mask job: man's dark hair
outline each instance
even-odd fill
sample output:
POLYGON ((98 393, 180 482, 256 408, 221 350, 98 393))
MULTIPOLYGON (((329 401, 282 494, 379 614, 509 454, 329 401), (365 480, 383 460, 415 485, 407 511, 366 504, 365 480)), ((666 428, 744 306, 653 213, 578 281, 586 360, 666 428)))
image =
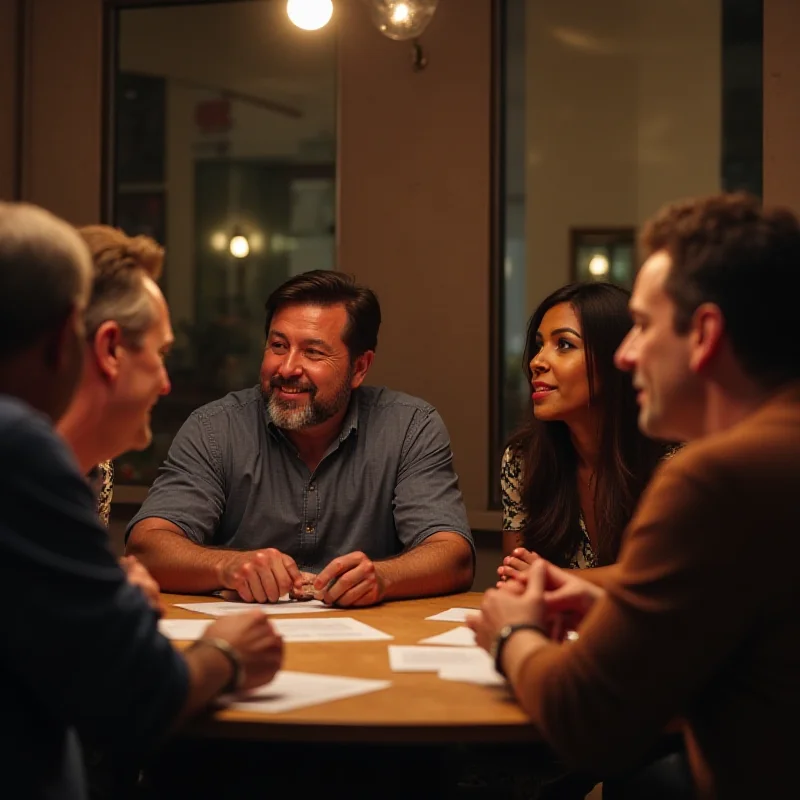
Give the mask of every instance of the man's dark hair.
POLYGON ((797 332, 795 286, 800 268, 800 222, 790 210, 783 208, 765 209, 757 197, 741 192, 685 200, 664 206, 644 227, 639 240, 644 259, 663 249, 672 263, 664 288, 676 306, 674 326, 677 333, 687 333, 695 310, 704 302, 714 303, 721 309, 734 353, 748 372, 769 386, 777 386, 800 376, 800 337, 797 332))
POLYGON ((376 349, 381 317, 379 300, 373 291, 356 283, 352 276, 339 272, 324 270, 313 270, 293 277, 274 290, 266 302, 265 336, 269 336, 272 317, 282 308, 295 305, 313 305, 325 307, 343 304, 349 320, 342 333, 342 337, 352 360, 367 351, 376 349))

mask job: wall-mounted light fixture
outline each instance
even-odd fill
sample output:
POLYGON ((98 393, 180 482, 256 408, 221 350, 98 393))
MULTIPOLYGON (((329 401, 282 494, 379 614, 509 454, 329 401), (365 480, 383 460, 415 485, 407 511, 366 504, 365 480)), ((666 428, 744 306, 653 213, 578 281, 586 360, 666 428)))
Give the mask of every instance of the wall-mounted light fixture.
POLYGON ((635 229, 628 227, 623 228, 574 228, 570 230, 570 254, 571 278, 575 281, 607 281, 630 289, 635 275, 635 229))
POLYGON ((366 0, 369 4, 373 22, 381 33, 390 38, 399 41, 416 39, 427 27, 438 5, 438 0, 366 0))
POLYGON ((229 251, 232 256, 238 259, 246 258, 250 253, 250 243, 247 237, 244 234, 238 233, 231 237, 229 244, 229 251))
MULTIPOLYGON (((372 21, 378 30, 387 37, 397 41, 413 41, 412 64, 416 70, 423 69, 428 63, 417 39, 427 27, 436 10, 439 0, 361 0, 368 5, 372 21)), ((287 12, 290 20, 299 27, 306 30, 315 30, 325 26, 332 16, 333 8, 331 0, 287 0, 287 12)))
POLYGON ((263 251, 265 246, 265 236, 251 225, 242 226, 237 224, 232 227, 224 226, 211 234, 209 242, 212 249, 221 254, 226 253, 237 260, 243 260, 253 253, 257 254, 263 251))

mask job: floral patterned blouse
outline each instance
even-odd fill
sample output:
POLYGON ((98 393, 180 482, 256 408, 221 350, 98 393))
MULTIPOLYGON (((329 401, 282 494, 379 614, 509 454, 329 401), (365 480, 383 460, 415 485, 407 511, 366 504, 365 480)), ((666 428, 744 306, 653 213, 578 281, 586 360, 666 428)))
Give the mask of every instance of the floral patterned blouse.
POLYGON ((98 513, 101 521, 107 528, 109 524, 110 511, 113 489, 113 465, 111 461, 107 461, 100 464, 88 474, 88 479, 98 498, 98 513))
MULTIPOLYGON (((501 473, 501 485, 503 509, 503 530, 509 532, 522 531, 528 515, 521 500, 522 468, 521 457, 514 455, 509 447, 503 454, 501 473)), ((582 513, 579 518, 582 537, 580 543, 568 560, 568 567, 574 569, 590 568, 597 566, 597 557, 592 547, 582 513)))
MULTIPOLYGON (((520 456, 515 457, 510 448, 506 448, 503 455, 501 471, 501 485, 503 509, 503 530, 507 532, 521 531, 525 525, 527 514, 521 499, 522 463, 520 456)), ((582 536, 581 542, 568 560, 568 567, 574 569, 597 567, 597 557, 592 547, 582 512, 579 519, 582 536)), ((668 447, 661 462, 672 457, 681 449, 681 445, 673 445, 668 447)), ((524 545, 519 536, 519 547, 524 545)))

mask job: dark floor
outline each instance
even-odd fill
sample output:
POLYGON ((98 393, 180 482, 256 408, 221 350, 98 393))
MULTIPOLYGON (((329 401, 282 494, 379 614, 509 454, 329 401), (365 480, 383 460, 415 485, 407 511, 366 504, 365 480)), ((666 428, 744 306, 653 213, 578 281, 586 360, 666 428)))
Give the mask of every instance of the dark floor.
POLYGON ((175 800, 181 798, 196 800, 248 800, 263 798, 311 796, 314 800, 335 800, 429 798, 444 800, 524 800, 580 800, 590 791, 594 782, 582 776, 564 776, 566 772, 546 748, 537 745, 395 746, 340 744, 303 744, 184 740, 170 744, 149 762, 136 789, 130 775, 122 778, 128 789, 112 785, 99 786, 92 799, 175 800))

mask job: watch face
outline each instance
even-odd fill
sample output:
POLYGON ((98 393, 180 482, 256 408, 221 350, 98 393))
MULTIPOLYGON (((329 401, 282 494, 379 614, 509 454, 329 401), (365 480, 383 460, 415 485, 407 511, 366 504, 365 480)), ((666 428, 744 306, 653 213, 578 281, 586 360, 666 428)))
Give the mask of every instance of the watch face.
POLYGON ((509 636, 512 631, 512 627, 509 625, 505 625, 500 630, 498 634, 492 642, 490 650, 490 655, 495 664, 503 641, 509 636))

